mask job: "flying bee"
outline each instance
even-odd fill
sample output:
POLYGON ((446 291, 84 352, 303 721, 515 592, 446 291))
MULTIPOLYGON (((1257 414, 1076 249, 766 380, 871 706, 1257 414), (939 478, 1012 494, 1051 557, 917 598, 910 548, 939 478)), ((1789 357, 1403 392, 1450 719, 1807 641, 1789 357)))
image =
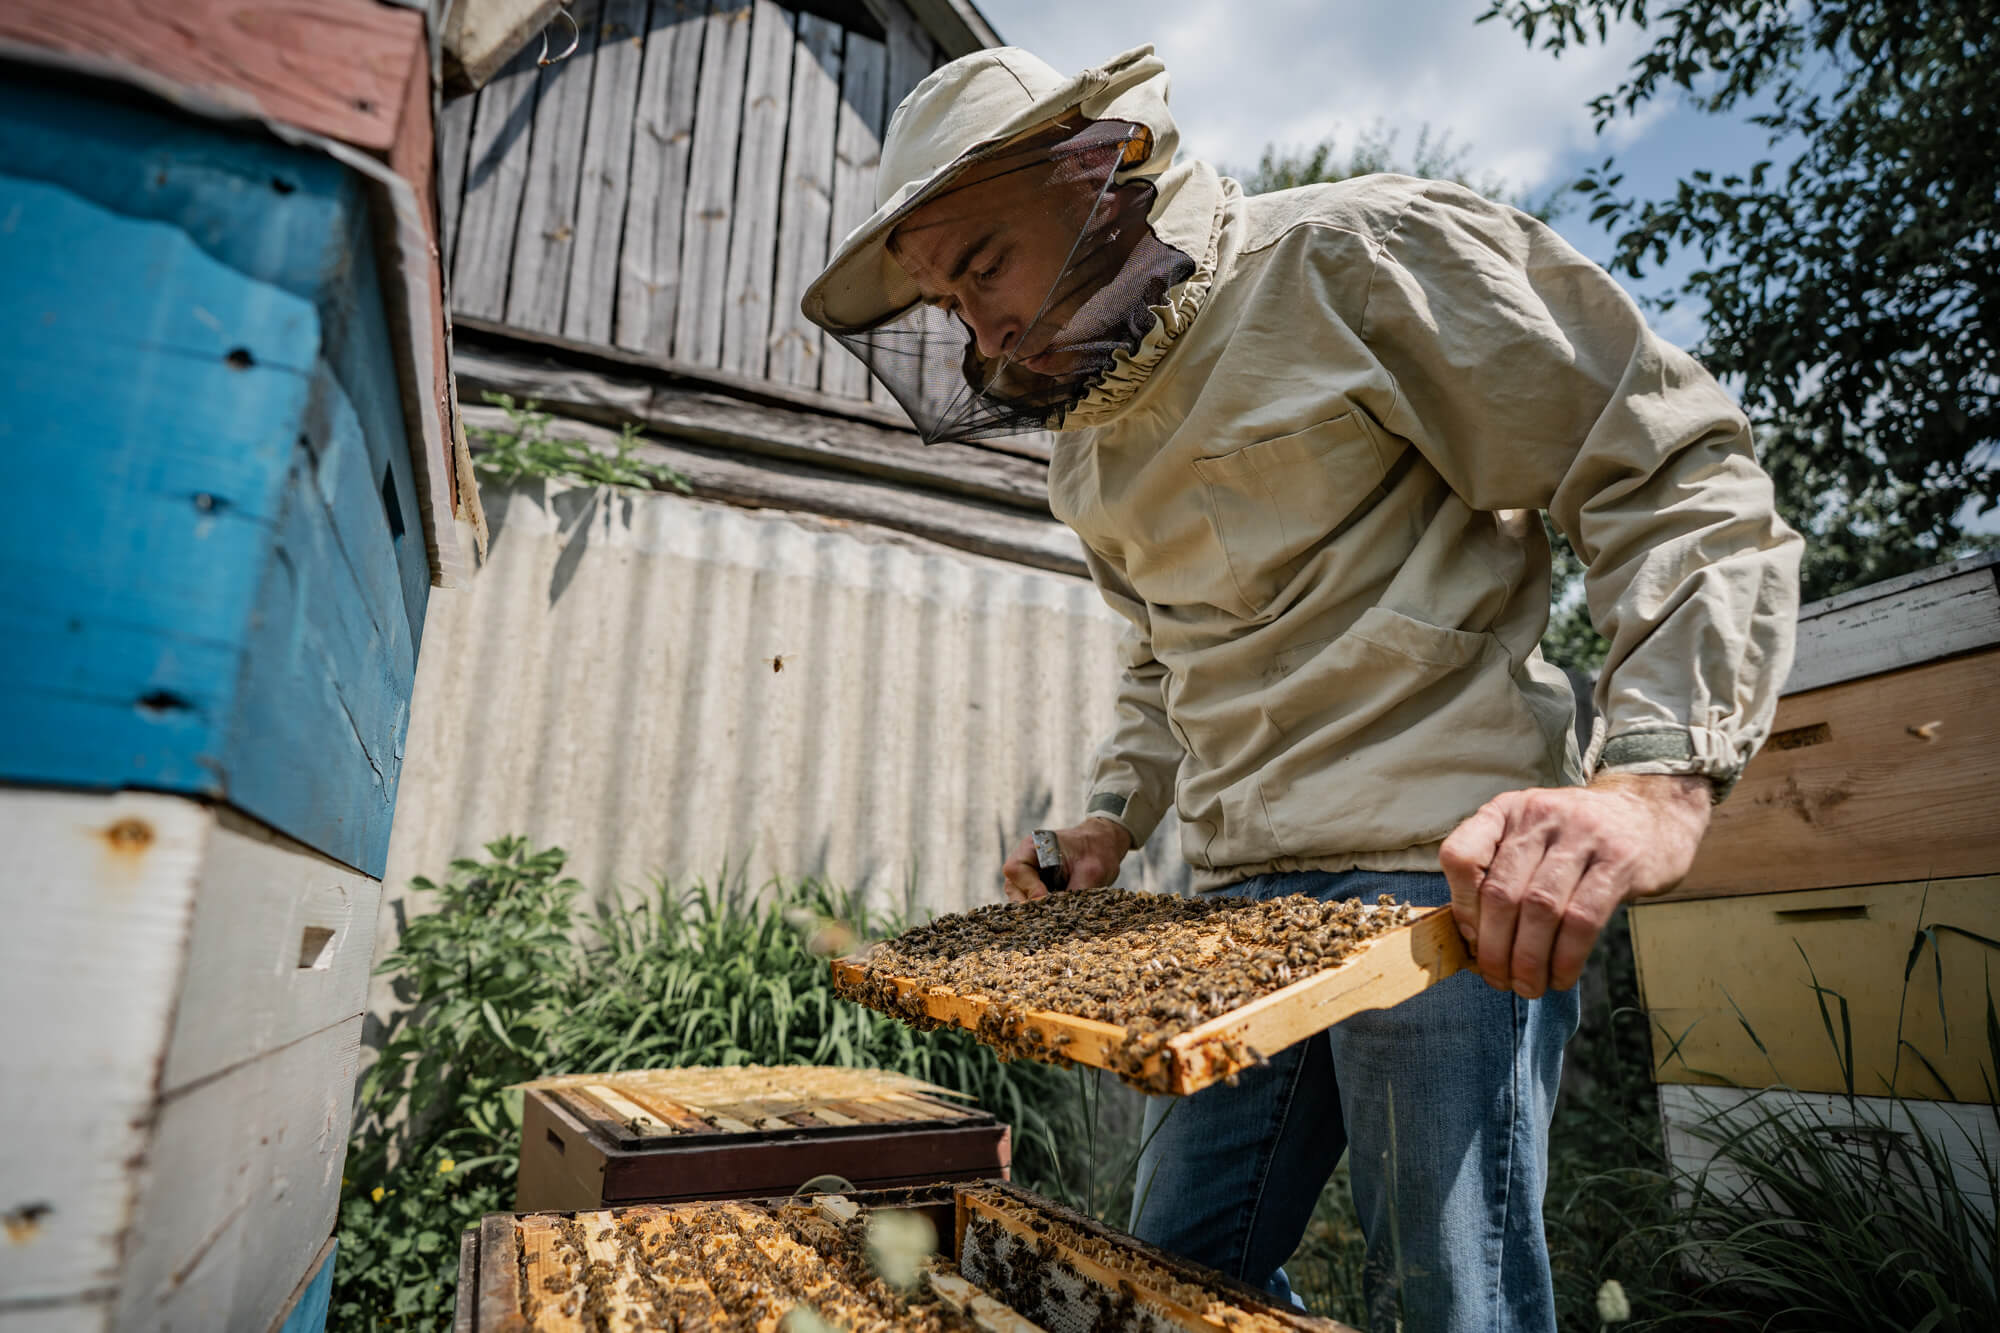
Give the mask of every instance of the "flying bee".
POLYGON ((781 654, 759 660, 769 664, 773 673, 781 673, 787 660, 793 655, 785 655, 781 654))

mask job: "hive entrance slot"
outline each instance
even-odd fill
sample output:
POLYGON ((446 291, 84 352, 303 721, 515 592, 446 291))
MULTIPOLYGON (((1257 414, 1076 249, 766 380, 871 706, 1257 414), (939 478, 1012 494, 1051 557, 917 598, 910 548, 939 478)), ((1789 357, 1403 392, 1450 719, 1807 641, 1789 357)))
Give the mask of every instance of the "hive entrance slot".
POLYGON ((325 970, 331 967, 333 955, 332 943, 336 932, 330 928, 307 926, 302 933, 297 964, 298 970, 325 970))

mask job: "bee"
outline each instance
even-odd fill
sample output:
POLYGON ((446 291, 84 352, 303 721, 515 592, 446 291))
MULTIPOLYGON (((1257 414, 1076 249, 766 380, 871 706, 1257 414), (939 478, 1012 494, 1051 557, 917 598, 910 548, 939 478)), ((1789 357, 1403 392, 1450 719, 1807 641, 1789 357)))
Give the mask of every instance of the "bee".
POLYGON ((774 674, 781 673, 789 656, 797 656, 781 654, 759 660, 769 664, 774 674))

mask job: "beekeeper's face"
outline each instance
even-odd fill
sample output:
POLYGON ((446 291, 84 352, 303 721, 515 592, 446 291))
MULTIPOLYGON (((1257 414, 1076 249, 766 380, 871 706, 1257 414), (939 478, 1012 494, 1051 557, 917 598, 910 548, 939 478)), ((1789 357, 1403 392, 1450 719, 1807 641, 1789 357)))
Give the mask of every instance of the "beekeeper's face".
POLYGON ((991 367, 1003 362, 1039 376, 1059 377, 1073 370, 1074 353, 1063 346, 1063 330, 1106 277, 1118 268, 1143 233, 1143 218, 1124 219, 1122 213, 1143 205, 1141 192, 1107 189, 1103 173, 1075 169, 1072 161, 1036 159, 954 188, 916 210, 889 236, 889 251, 917 285, 925 301, 957 317, 969 330, 977 356, 991 367))
POLYGON ((1137 350, 1167 289, 1193 271, 1193 260, 1158 244, 1147 221, 1157 187, 1134 170, 1147 161, 1152 136, 1137 123, 1088 119, 1077 115, 969 154, 893 227, 885 246, 922 298, 871 326, 835 334, 897 399, 925 441, 964 440, 1049 427, 1086 395, 1124 352, 1137 350))

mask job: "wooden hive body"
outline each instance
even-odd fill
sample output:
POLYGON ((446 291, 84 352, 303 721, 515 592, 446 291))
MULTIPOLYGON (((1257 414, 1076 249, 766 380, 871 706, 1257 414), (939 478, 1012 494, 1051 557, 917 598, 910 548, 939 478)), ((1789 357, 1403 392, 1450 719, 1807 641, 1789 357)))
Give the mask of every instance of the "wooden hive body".
POLYGON ((94 789, 136 786, 220 799, 372 876, 383 869, 430 575, 363 192, 352 173, 322 155, 137 107, 21 82, 0 91, 7 146, 0 150, 0 204, 16 219, 9 246, 25 260, 0 267, 1 358, 12 372, 1 478, 24 502, 0 539, 0 568, 13 645, 0 674, 20 710, 0 741, 0 771, 9 781, 94 789))
POLYGON ((0 14, 10 65, 0 88, 0 207, 8 262, 0 267, 0 360, 10 375, 0 419, 0 474, 17 506, 0 544, 0 605, 11 641, 0 675, 18 705, 0 742, 0 832, 11 858, 0 888, 0 1004, 18 1023, 0 1087, 0 1329, 317 1329, 323 1323, 369 964, 419 639, 452 509, 430 382, 442 336, 409 183, 349 143, 429 176, 428 66, 422 14, 341 0, 301 13, 216 14, 199 52, 159 12, 100 0, 62 5, 26 0, 0 14))
POLYGON ((1631 930, 1643 1001, 1649 1015, 1669 1147, 1678 1163, 1696 1170, 1714 1153, 1703 1128, 1782 1103, 1821 1121, 1917 1125, 1950 1144, 1993 1143, 1990 1105, 2000 1084, 1983 1034, 1992 939, 2000 939, 2000 729, 2000 555, 1986 555, 1828 599, 1801 611, 1798 656, 1768 742, 1715 818, 1691 874, 1675 892, 1631 908, 1631 930))
POLYGON ((1226 1328, 1245 1333, 1345 1333, 1347 1325, 1271 1305, 1260 1293, 1089 1220, 1012 1185, 992 1184, 567 1212, 490 1215, 462 1238, 455 1333, 570 1333, 602 1312, 615 1328, 670 1327, 648 1318, 659 1307, 684 1302, 703 1311, 702 1326, 779 1329, 793 1306, 810 1305, 840 1326, 883 1292, 862 1295, 858 1285, 891 1266, 869 1258, 860 1240, 881 1213, 918 1214, 936 1237, 936 1261, 911 1260, 910 1274, 924 1303, 952 1312, 955 1327, 981 1333, 1075 1333, 1104 1326, 1158 1333, 1201 1333, 1226 1328), (576 1280, 584 1260, 602 1265, 593 1297, 576 1280), (652 1263, 649 1251, 677 1231, 673 1259, 652 1263), (800 1242, 801 1235, 852 1258, 851 1268, 800 1242))
POLYGON ((942 1181, 1007 1178, 1010 1168, 1010 1129, 988 1114, 956 1104, 929 1085, 903 1076, 868 1070, 743 1067, 574 1076, 540 1081, 527 1087, 516 1207, 523 1211, 588 1208, 612 1204, 757 1197, 787 1193, 818 1177, 833 1176, 856 1188, 875 1189, 942 1181))

